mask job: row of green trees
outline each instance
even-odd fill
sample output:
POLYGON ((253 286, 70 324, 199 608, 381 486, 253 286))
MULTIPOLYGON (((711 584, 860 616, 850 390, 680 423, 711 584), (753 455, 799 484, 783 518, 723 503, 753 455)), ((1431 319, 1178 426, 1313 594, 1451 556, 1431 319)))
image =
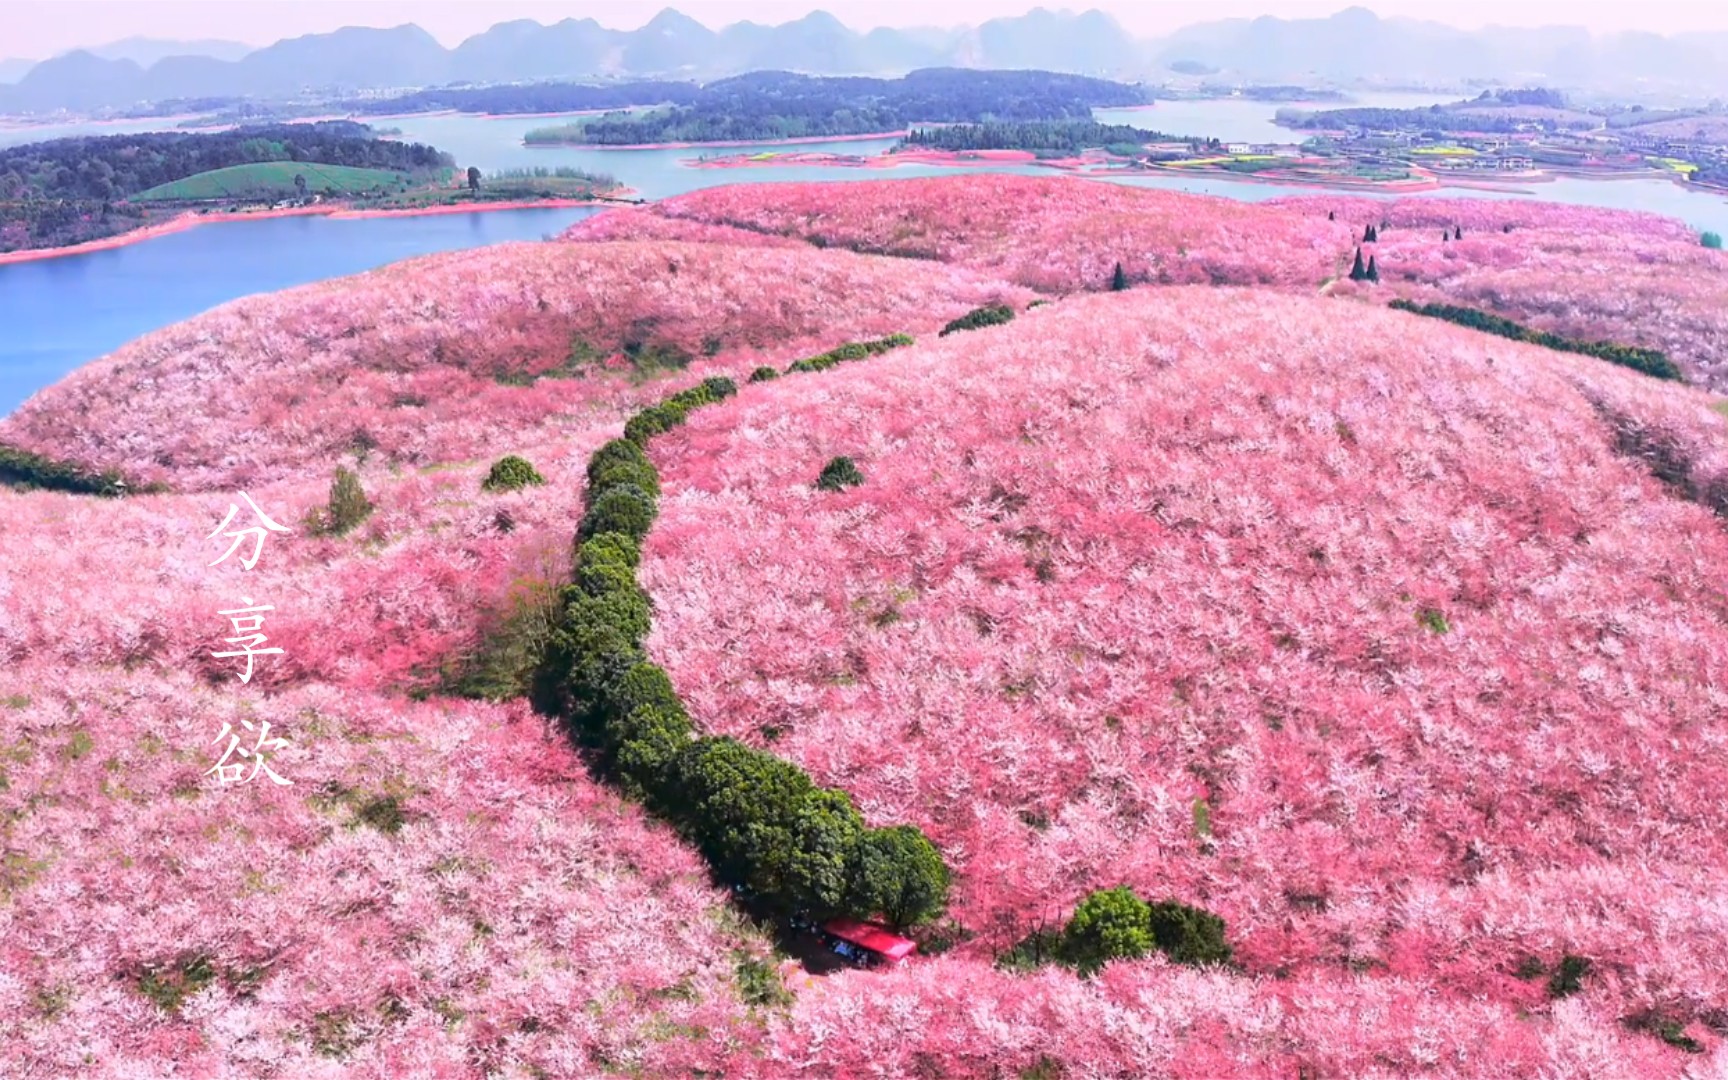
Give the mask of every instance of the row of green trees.
POLYGON ((580 741, 598 752, 603 768, 650 809, 674 823, 708 860, 719 880, 744 891, 780 915, 878 917, 899 929, 933 919, 946 909, 950 872, 937 849, 913 826, 869 828, 844 791, 821 788, 799 767, 728 737, 698 735, 665 670, 650 660, 642 646, 651 626, 652 604, 636 579, 642 542, 657 517, 660 477, 643 449, 654 436, 682 424, 691 411, 736 394, 733 380, 715 377, 636 414, 625 426, 625 437, 603 445, 589 460, 585 514, 578 531, 573 583, 562 592, 562 614, 543 663, 541 683, 580 741))
POLYGON ((1684 374, 1662 351, 1608 342, 1586 342, 1527 327, 1512 320, 1475 309, 1435 303, 1419 304, 1404 300, 1393 300, 1390 306, 1396 309, 1451 322, 1513 340, 1531 343, 1555 350, 1587 355, 1636 370, 1660 379, 1685 382, 1684 374))

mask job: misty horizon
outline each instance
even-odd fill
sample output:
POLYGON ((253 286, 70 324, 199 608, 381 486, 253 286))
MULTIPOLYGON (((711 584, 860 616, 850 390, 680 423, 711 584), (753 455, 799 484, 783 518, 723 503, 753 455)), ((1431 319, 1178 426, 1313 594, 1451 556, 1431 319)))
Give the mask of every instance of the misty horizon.
POLYGON ((1387 0, 1372 4, 1349 4, 1326 0, 1283 3, 1276 12, 1264 11, 1264 1, 1199 4, 1185 0, 1148 5, 1102 2, 1079 6, 1052 4, 1005 5, 965 1, 945 6, 942 21, 927 18, 927 7, 898 0, 866 4, 853 0, 814 4, 759 0, 690 0, 685 4, 627 3, 596 10, 590 5, 541 0, 505 0, 495 3, 406 3, 394 0, 292 4, 272 2, 219 6, 182 0, 145 3, 81 0, 76 5, 90 17, 66 20, 67 4, 27 0, 12 4, 7 21, 9 44, 0 50, 0 60, 40 61, 83 49, 95 50, 140 39, 157 42, 228 43, 258 49, 282 40, 352 28, 389 29, 416 25, 448 49, 501 23, 526 20, 548 26, 569 19, 591 19, 610 30, 636 31, 668 7, 715 31, 736 23, 783 24, 824 12, 858 34, 879 28, 950 31, 1000 18, 1015 18, 1037 9, 1072 14, 1095 10, 1108 15, 1137 39, 1156 39, 1192 25, 1267 17, 1287 21, 1325 19, 1351 9, 1366 9, 1382 19, 1427 22, 1466 31, 1501 28, 1570 31, 1582 29, 1597 37, 1631 33, 1666 35, 1728 31, 1728 16, 1687 3, 1659 0, 1639 6, 1636 19, 1579 18, 1577 5, 1541 0, 1508 0, 1502 3, 1469 2, 1440 6, 1418 0, 1387 0))

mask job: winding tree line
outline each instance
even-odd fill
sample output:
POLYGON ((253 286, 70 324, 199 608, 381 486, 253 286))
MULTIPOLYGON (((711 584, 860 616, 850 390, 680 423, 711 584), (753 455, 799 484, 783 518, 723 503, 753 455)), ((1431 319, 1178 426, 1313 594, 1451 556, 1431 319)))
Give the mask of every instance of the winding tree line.
MULTIPOLYGON (((578 740, 598 752, 604 769, 644 805, 669 820, 705 855, 718 879, 749 895, 779 916, 882 918, 898 930, 932 921, 945 912, 952 874, 937 848, 913 825, 869 828, 845 791, 820 788, 801 768, 728 737, 698 735, 665 670, 648 658, 643 644, 651 625, 651 603, 636 578, 643 541, 657 516, 660 476, 643 449, 655 436, 683 424, 692 410, 724 400, 738 391, 731 378, 712 377, 632 416, 622 437, 603 445, 589 460, 586 511, 578 530, 573 584, 562 590, 562 613, 536 677, 540 702, 568 720, 578 740)), ((1157 949, 1179 964, 1228 965, 1232 956, 1221 917, 1170 899, 1149 903, 1123 888, 1096 891, 1082 901, 1061 934, 1034 934, 1001 959, 1006 966, 1025 968, 1054 960, 1091 975, 1111 960, 1141 957, 1157 949)), ((913 343, 909 336, 849 343, 791 365, 785 374, 812 373, 913 343)), ((823 470, 816 487, 832 493, 865 481, 850 458, 835 458, 823 470)), ((979 309, 949 325, 951 329, 983 327, 1005 321, 999 306, 979 309)), ((531 474, 525 463, 494 466, 494 473, 531 474)), ((782 377, 774 367, 754 371, 752 384, 782 377)))
MULTIPOLYGON (((783 916, 884 918, 898 929, 935 919, 946 907, 951 873, 934 845, 913 825, 869 828, 844 791, 820 788, 801 768, 728 737, 698 735, 665 670, 649 659, 643 645, 651 624, 651 603, 635 577, 643 542, 657 515, 659 476, 643 449, 657 435, 682 424, 691 411, 736 394, 733 380, 716 376, 637 413, 626 424, 624 437, 605 444, 589 459, 585 514, 578 531, 573 583, 562 592, 562 613, 537 677, 541 701, 568 720, 578 740, 597 751, 606 770, 653 811, 673 822, 707 858, 717 877, 783 916)), ((834 351, 798 372, 872 354, 911 340, 898 336, 834 351)))
POLYGON ((1391 308, 1447 321, 1513 340, 1531 343, 1547 348, 1590 356, 1633 369, 1663 380, 1685 382, 1684 374, 1662 351, 1608 342, 1587 342, 1528 327, 1507 318, 1470 308, 1436 303, 1418 304, 1401 299, 1390 301, 1391 308))
POLYGON ((1091 122, 1092 107, 1142 104, 1142 92, 1127 85, 1087 77, 1031 71, 970 71, 955 69, 924 69, 898 79, 805 76, 782 72, 758 72, 703 85, 692 100, 653 112, 640 114, 613 113, 585 122, 529 131, 527 142, 615 145, 667 142, 715 142, 854 135, 903 130, 916 123, 1071 121, 1091 122))

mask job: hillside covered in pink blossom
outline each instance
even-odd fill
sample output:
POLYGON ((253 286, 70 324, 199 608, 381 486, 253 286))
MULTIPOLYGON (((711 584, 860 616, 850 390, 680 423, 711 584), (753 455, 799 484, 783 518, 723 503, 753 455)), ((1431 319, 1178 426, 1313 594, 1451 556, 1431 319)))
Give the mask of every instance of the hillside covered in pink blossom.
MULTIPOLYGON (((1456 329, 1317 299, 1199 288, 1065 300, 1006 326, 919 347, 818 381, 785 381, 703 415, 667 441, 665 506, 644 569, 661 613, 653 644, 703 725, 770 746, 858 796, 867 813, 922 823, 958 866, 955 918, 974 936, 958 954, 988 958, 1097 888, 1123 883, 1222 913, 1260 1006, 1375 986, 1458 1003, 1454 1035, 1484 1010, 1523 1035, 1499 1051, 1538 1067, 1559 1019, 1520 964, 1577 953, 1595 964, 1580 1004, 1601 1039, 1622 1040, 1621 1018, 1660 1013, 1716 1044, 1728 988, 1721 674, 1728 669, 1728 537, 1709 509, 1673 495, 1641 461, 1616 451, 1619 415, 1647 417, 1645 377, 1456 329), (815 490, 811 478, 836 453, 853 457, 866 483, 840 495, 815 490)), ((1665 390, 1662 405, 1722 439, 1728 426, 1695 391, 1665 390)), ((1322 1074, 1363 1075, 1368 1061, 1323 1056, 1322 1074)), ((1661 1047, 1618 1048, 1663 1076, 1661 1047)), ((1404 1044, 1389 1075, 1417 1073, 1423 1057, 1404 1044)), ((1437 1051, 1461 1069, 1465 1047, 1437 1051)))
POLYGON ((1378 258, 1382 278, 1378 288, 1342 280, 1336 291, 1382 303, 1394 296, 1422 302, 1439 301, 1489 310, 1535 327, 1586 340, 1604 340, 1662 350, 1705 385, 1728 390, 1728 255, 1702 246, 1698 233, 1678 221, 1651 214, 1509 200, 1408 198, 1390 201, 1317 197, 1275 201, 1269 205, 1318 219, 1330 214, 1358 226, 1358 239, 1369 222, 1377 226, 1378 240, 1362 249, 1378 258), (1460 239, 1442 240, 1443 229, 1462 231, 1460 239))
POLYGON ((658 242, 581 246, 521 243, 405 261, 366 275, 238 300, 132 343, 109 357, 80 369, 0 423, 0 441, 189 490, 221 489, 298 476, 362 450, 401 465, 422 466, 507 452, 531 433, 577 433, 665 394, 653 380, 670 375, 746 374, 759 363, 784 362, 846 340, 928 329, 996 298, 1025 303, 1029 292, 956 268, 815 252, 658 242))
POLYGON ((1657 215, 1517 200, 1471 198, 1386 200, 1326 194, 1256 204, 1068 178, 983 174, 953 178, 812 184, 751 184, 697 191, 646 207, 593 217, 569 230, 569 239, 684 237, 748 244, 804 242, 972 266, 1048 294, 1106 289, 1119 262, 1131 283, 1264 285, 1299 291, 1323 288, 1381 305, 1394 298, 1463 304, 1573 337, 1661 349, 1701 383, 1728 390, 1728 254, 1703 248, 1695 230, 1657 215), (1379 260, 1381 279, 1377 287, 1345 280, 1357 247, 1379 260), (1377 243, 1362 243, 1370 224, 1382 232, 1377 243), (1441 230, 1463 229, 1461 240, 1442 241, 1441 230))
POLYGON ((0 443, 162 487, 120 498, 0 490, 0 1075, 27 1077, 807 1077, 1254 1080, 1577 1077, 1712 1080, 1728 1075, 1728 428, 1709 391, 1386 308, 1393 296, 1467 304, 1582 337, 1666 348, 1700 384, 1711 369, 1720 255, 1664 219, 1477 202, 1316 200, 1257 207, 1084 181, 985 177, 718 189, 588 219, 564 241, 442 255, 230 305, 139 340, 44 391, 0 425, 0 443), (808 974, 716 883, 697 844, 628 796, 554 718, 475 672, 521 679, 565 595, 591 458, 638 409, 718 375, 739 385, 647 444, 660 494, 636 573, 652 606, 647 645, 698 729, 771 752, 851 797, 869 825, 923 829, 954 873, 949 909, 903 969, 808 974), (1218 914, 1234 953, 1230 965, 1185 966, 1157 952, 1091 973, 1003 962, 1032 933, 1059 928, 1089 892, 1121 885, 1218 914), (293 785, 216 783, 219 731, 265 724, 288 742, 271 763, 293 785), (242 489, 285 526, 246 571, 209 536, 242 489), (241 594, 274 606, 252 684, 214 656, 241 594), (319 528, 337 466, 353 470, 372 508, 348 531, 319 528), (1367 215, 1381 222, 1379 286, 1343 281, 1367 215), (914 343, 810 371, 792 361, 897 333, 914 343), (526 457, 544 482, 504 492, 483 483, 503 454, 526 457), (1005 325, 940 333, 991 304, 1015 313, 1005 325), (844 455, 863 482, 825 491, 816 479, 844 455))

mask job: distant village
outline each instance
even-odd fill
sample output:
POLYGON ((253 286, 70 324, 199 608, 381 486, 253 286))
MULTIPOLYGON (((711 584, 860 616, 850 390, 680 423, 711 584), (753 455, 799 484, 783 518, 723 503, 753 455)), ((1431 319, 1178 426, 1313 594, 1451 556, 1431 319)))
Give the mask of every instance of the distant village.
POLYGON ((1141 165, 1160 171, 1212 171, 1267 181, 1321 183, 1333 186, 1383 186, 1406 187, 1466 186, 1558 177, 1666 177, 1686 184, 1728 189, 1728 124, 1703 123, 1689 136, 1607 127, 1584 130, 1557 130, 1552 122, 1533 120, 1492 125, 1509 129, 1489 132, 1423 130, 1418 128, 1345 123, 1334 129, 1291 132, 1308 136, 1301 141, 1276 143, 1168 141, 1147 144, 1141 165))

